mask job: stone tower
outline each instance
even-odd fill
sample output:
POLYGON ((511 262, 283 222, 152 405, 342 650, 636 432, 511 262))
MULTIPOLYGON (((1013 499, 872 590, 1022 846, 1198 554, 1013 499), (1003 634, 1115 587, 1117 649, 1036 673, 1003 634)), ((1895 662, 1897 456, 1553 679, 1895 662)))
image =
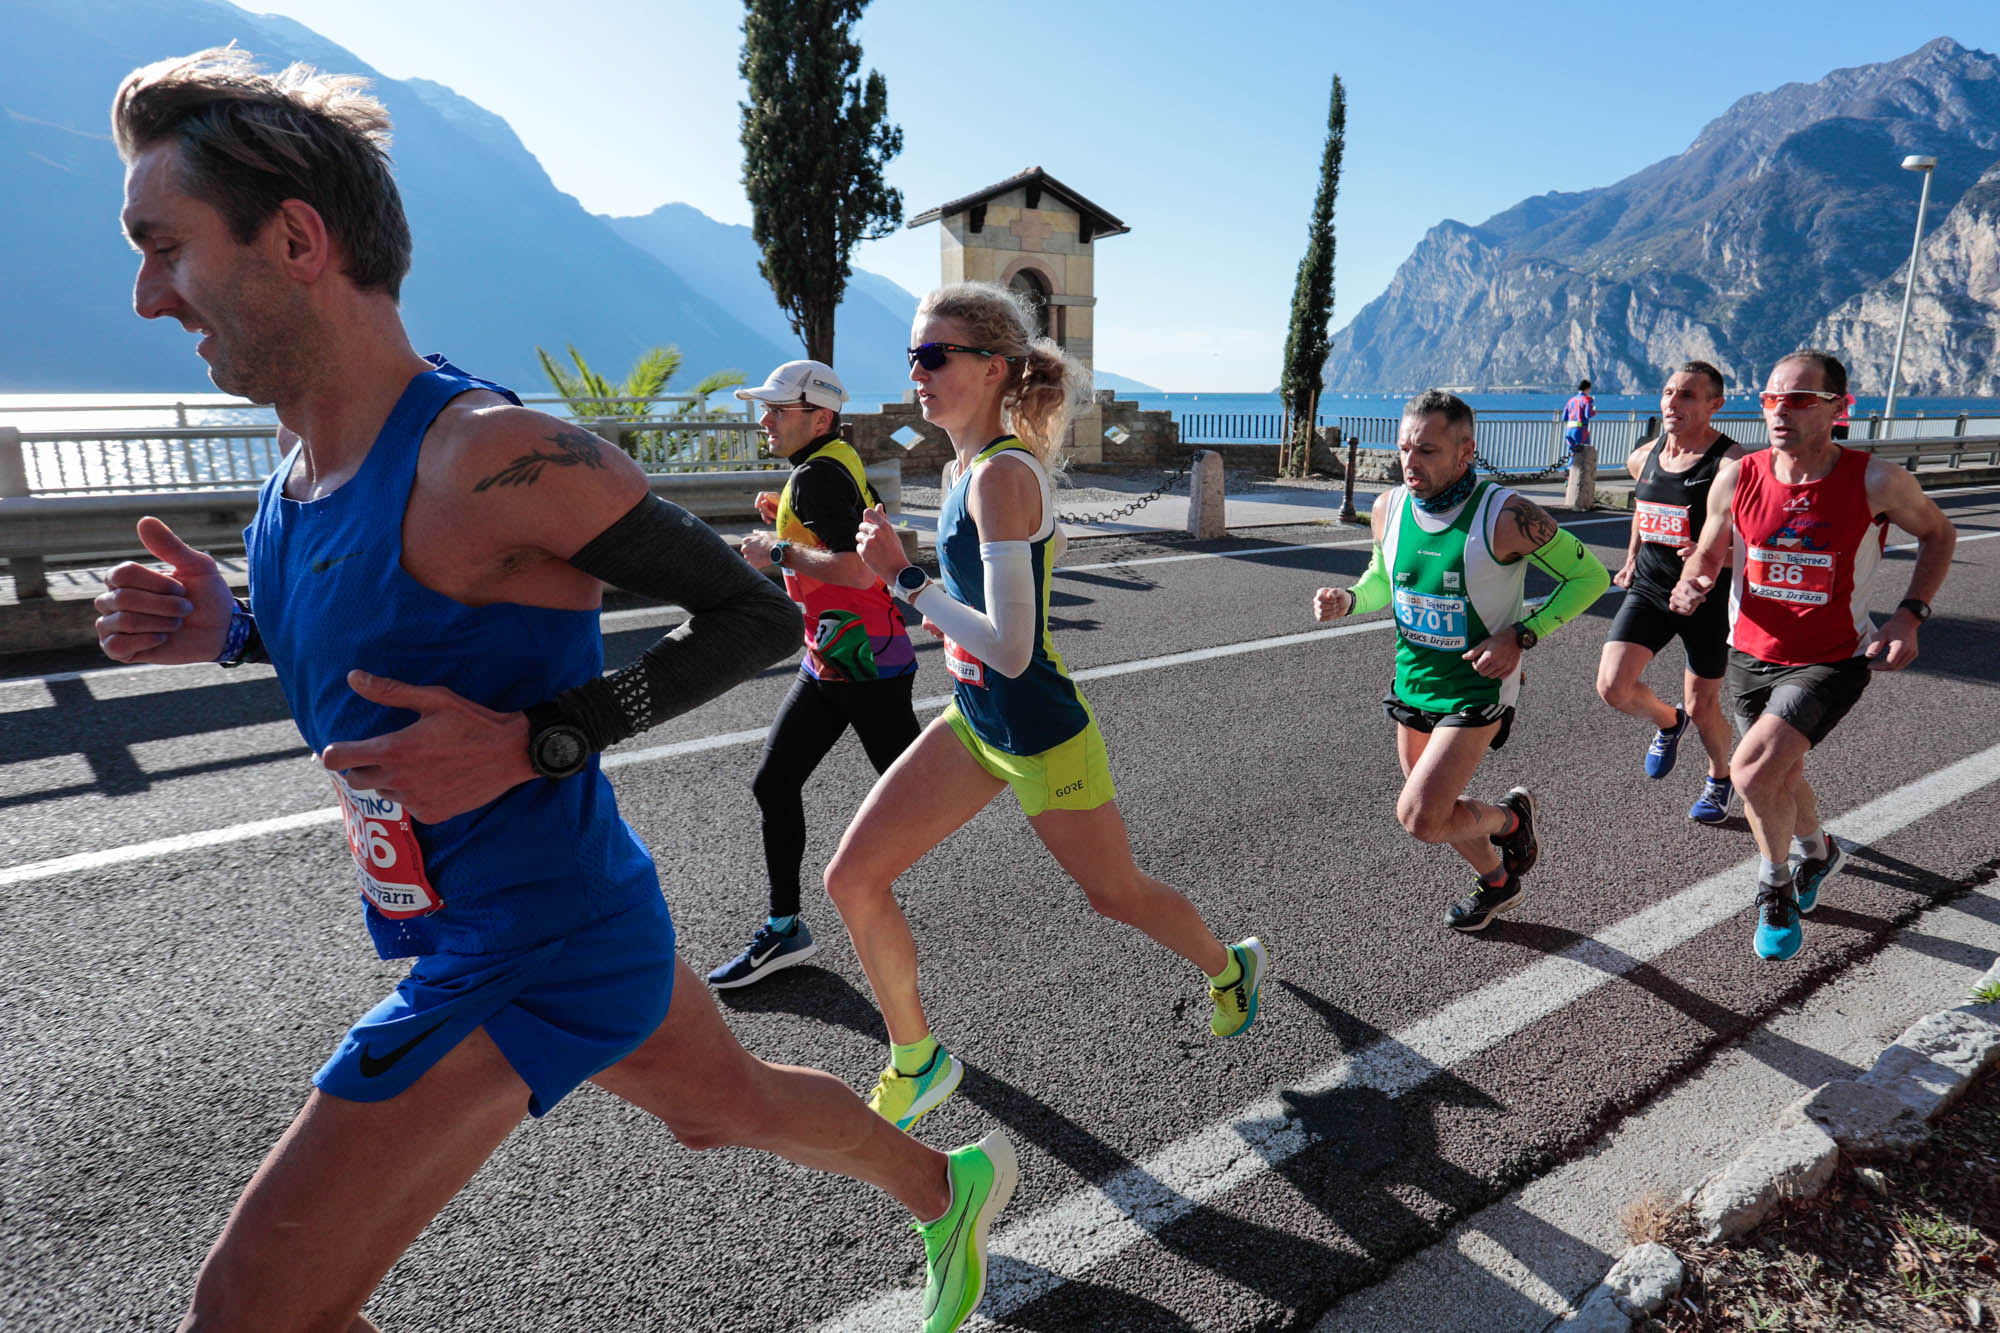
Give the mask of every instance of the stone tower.
MULTIPOLYGON (((1093 360, 1093 243, 1099 238, 1126 233, 1130 227, 1035 166, 969 195, 916 215, 908 221, 910 228, 941 221, 941 282, 991 281, 1029 294, 1041 315, 1042 331, 1089 368, 1093 360)), ((1102 461, 1102 417, 1094 396, 1081 407, 1073 424, 1070 457, 1081 464, 1102 461)))

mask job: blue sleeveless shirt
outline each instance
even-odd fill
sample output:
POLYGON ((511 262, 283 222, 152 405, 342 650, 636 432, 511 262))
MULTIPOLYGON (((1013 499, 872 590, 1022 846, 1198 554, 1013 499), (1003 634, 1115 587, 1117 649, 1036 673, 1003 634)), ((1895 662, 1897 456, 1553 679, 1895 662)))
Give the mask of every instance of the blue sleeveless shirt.
MULTIPOLYGON (((1005 677, 947 639, 946 664, 954 679, 954 703, 977 737, 1000 750, 1022 756, 1040 754, 1076 736, 1089 725, 1090 717, 1052 642, 1047 625, 1056 528, 1048 486, 1043 485, 1048 533, 1029 545, 1035 589, 1036 621, 1030 663, 1018 677, 1005 677)), ((987 612, 979 531, 967 508, 971 474, 1001 452, 1016 452, 1047 480, 1040 461, 1012 436, 1003 436, 982 450, 947 493, 938 515, 938 556, 942 584, 952 598, 983 613, 987 612)))
MULTIPOLYGON (((366 701, 349 688, 344 677, 353 668, 417 685, 440 685, 493 710, 514 712, 597 677, 603 666, 597 610, 560 610, 511 604, 467 606, 417 583, 402 567, 402 527, 423 439, 440 410, 461 393, 487 388, 518 404, 512 392, 431 357, 436 368, 411 379, 355 475, 323 499, 300 503, 281 494, 300 452, 295 448, 265 483, 247 539, 252 612, 298 727, 315 754, 333 742, 369 739, 411 725, 417 715, 366 701)), ((502 952, 545 942, 660 895, 648 850, 618 814, 610 785, 594 755, 584 771, 563 781, 530 780, 475 810, 433 825, 413 821, 394 801, 350 789, 336 776, 371 936, 381 957, 502 952)))

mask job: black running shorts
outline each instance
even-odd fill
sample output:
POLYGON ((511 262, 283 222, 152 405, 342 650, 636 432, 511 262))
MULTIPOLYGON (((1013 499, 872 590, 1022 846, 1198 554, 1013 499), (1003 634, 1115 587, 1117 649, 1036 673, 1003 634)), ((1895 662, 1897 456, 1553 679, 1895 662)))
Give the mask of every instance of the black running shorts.
POLYGON ((1628 590, 1614 617, 1606 641, 1636 643, 1656 655, 1677 636, 1682 640, 1688 670, 1701 679, 1719 680, 1725 677, 1729 661, 1727 594, 1718 587, 1691 616, 1677 615, 1638 590, 1628 590))
POLYGON ((1513 706, 1481 705, 1449 713, 1441 713, 1413 708, 1405 704, 1392 692, 1382 700, 1384 712, 1393 721, 1400 725, 1427 734, 1440 727, 1480 727, 1499 722, 1499 727, 1488 747, 1494 750, 1502 748, 1509 738, 1516 710, 1513 706))
POLYGON ((1867 658, 1859 655, 1837 662, 1802 665, 1775 664, 1731 648, 1729 653, 1728 682, 1740 720, 1746 729, 1762 714, 1774 715, 1804 734, 1816 747, 1861 697, 1871 677, 1867 658))

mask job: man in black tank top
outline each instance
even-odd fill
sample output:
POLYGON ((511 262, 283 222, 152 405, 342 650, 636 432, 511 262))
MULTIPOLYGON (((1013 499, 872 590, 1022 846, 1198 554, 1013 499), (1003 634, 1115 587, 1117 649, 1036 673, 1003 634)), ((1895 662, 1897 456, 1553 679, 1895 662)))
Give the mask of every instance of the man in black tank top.
POLYGON ((1661 393, 1663 432, 1658 439, 1633 451, 1626 465, 1635 482, 1633 522, 1626 561, 1613 580, 1628 591, 1611 627, 1600 660, 1596 689, 1606 702, 1623 712, 1650 721, 1657 729, 1644 758, 1645 774, 1659 780, 1673 771, 1680 743, 1692 722, 1710 758, 1703 790, 1687 813, 1699 823, 1718 824, 1726 820, 1733 793, 1728 762, 1734 738, 1719 699, 1728 659, 1727 599, 1712 599, 1691 616, 1671 612, 1667 600, 1700 536, 1712 482, 1722 459, 1741 457, 1741 446, 1711 426, 1711 417, 1724 401, 1721 372, 1705 361, 1689 361, 1671 376, 1661 393), (1646 664, 1675 637, 1681 638, 1686 657, 1682 706, 1667 705, 1640 678, 1646 664))

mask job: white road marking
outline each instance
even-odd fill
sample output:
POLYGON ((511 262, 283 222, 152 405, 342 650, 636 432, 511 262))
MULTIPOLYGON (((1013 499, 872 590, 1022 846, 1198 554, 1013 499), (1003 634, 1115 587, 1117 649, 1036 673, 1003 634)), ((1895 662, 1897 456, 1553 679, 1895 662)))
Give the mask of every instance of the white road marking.
MULTIPOLYGON (((88 852, 0 869, 0 888, 52 876, 174 855, 182 852, 339 820, 338 809, 327 808, 139 843, 88 852)), ((1082 682, 1302 644, 1393 628, 1393 621, 1387 618, 1084 669, 1072 673, 1072 679, 1082 682)), ((607 754, 601 764, 608 771, 721 748, 761 742, 768 729, 760 727, 607 754)), ((942 708, 952 696, 938 695, 914 700, 913 706, 921 709, 942 708)))
MULTIPOLYGON (((1135 1245, 1201 1206, 1264 1175, 1308 1146, 1310 1139, 1275 1096, 1260 1100, 1032 1216, 1014 1222, 992 1238, 988 1288, 980 1313, 1002 1319, 1135 1245)), ((1602 930, 1598 936, 1482 988, 1404 1031, 1307 1075, 1294 1089, 1307 1096, 1360 1085, 1398 1096, 1494 1047, 1535 1023, 1743 911, 1758 862, 1749 859, 1602 930)), ((2000 745, 1968 757, 1847 813, 1827 825, 1849 845, 1867 846, 2000 779, 2000 745)), ((919 1324, 920 1292, 903 1288, 868 1299, 819 1326, 819 1333, 864 1333, 919 1324)))
MULTIPOLYGON (((1081 572, 1142 565, 1213 559, 1242 559, 1265 554, 1295 550, 1336 549, 1370 545, 1371 538, 1327 543, 1280 543, 1240 551, 1187 553, 1090 564, 1059 566, 1055 573, 1081 572)), ((0 688, 90 679, 115 674, 128 676, 140 672, 207 669, 212 663, 187 664, 147 664, 101 667, 0 680, 0 688)), ((607 629, 659 621, 671 616, 685 614, 683 609, 669 604, 603 612, 600 616, 600 627, 607 629)), ((1629 518, 1621 516, 1574 521, 1563 526, 1576 527, 1615 522, 1630 522, 1629 518)), ((238 679, 254 679, 269 672, 269 668, 257 669, 260 664, 251 664, 238 679)))
MULTIPOLYGON (((1960 535, 1957 539, 1957 545, 1963 545, 1993 537, 2000 536, 2000 531, 1978 532, 1971 535, 1960 535)), ((1885 553, 1894 553, 1915 550, 1920 543, 1914 542, 1909 542, 1892 545, 1885 548, 1885 553)))

